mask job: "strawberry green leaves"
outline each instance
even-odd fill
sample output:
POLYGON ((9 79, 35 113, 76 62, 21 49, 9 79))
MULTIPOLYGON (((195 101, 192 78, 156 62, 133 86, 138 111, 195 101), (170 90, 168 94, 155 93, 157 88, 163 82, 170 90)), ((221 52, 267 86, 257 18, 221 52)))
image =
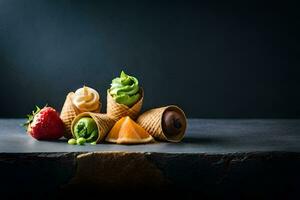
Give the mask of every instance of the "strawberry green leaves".
POLYGON ((32 111, 32 114, 28 114, 27 117, 27 121, 22 125, 27 128, 29 124, 33 121, 35 115, 39 113, 41 111, 40 106, 39 108, 36 104, 35 108, 36 106, 36 110, 32 111))

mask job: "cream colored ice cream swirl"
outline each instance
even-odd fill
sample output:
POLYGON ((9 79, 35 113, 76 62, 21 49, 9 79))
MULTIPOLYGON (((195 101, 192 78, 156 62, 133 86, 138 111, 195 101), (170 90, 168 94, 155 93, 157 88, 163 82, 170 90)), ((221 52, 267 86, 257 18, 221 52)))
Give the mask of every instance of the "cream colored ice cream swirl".
POLYGON ((92 112, 99 111, 100 103, 99 98, 100 100, 100 97, 97 91, 89 87, 85 86, 82 87, 77 90, 76 90, 72 100, 73 104, 82 112, 92 112))

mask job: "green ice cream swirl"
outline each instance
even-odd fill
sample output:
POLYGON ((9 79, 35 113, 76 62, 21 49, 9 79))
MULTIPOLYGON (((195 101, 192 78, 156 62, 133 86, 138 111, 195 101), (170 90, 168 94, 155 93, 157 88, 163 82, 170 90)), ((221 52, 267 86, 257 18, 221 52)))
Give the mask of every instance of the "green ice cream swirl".
POLYGON ((118 77, 112 80, 111 87, 109 91, 110 94, 117 103, 122 104, 129 106, 129 107, 133 105, 140 99, 139 86, 138 80, 135 77, 127 75, 124 71, 122 71, 120 77, 118 77))
POLYGON ((98 128, 96 123, 92 118, 88 117, 84 117, 80 119, 79 119, 75 125, 74 126, 74 132, 76 139, 81 138, 85 138, 88 143, 97 141, 98 135, 98 128))

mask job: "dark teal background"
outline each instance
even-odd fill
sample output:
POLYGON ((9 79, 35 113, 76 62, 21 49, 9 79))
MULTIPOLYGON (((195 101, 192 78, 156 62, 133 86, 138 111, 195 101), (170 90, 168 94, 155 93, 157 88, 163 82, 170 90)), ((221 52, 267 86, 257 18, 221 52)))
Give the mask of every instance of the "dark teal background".
POLYGON ((241 117, 271 118, 284 117, 300 117, 299 72, 299 13, 295 4, 286 1, 278 3, 261 1, 174 1, 106 1, 4 0, 0 0, 0 83, 1 99, 0 117, 21 117, 32 110, 35 104, 40 105, 49 104, 60 110, 67 92, 74 90, 85 84, 99 90, 105 106, 106 92, 112 78, 118 75, 122 69, 138 78, 145 91, 144 109, 170 104, 177 104, 185 110, 188 117, 214 118, 241 117))

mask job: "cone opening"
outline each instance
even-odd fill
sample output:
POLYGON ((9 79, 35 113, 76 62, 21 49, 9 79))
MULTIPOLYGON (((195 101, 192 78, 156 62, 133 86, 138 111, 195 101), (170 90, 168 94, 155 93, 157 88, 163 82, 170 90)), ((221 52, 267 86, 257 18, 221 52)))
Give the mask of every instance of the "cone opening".
POLYGON ((181 141, 183 137, 186 130, 186 126, 187 126, 185 113, 179 107, 171 105, 172 106, 168 106, 163 112, 161 116, 162 120, 160 125, 164 135, 167 141, 173 142, 177 142, 181 141), (184 120, 184 123, 181 125, 183 126, 182 131, 181 131, 177 134, 170 134, 166 132, 163 128, 163 118, 164 114, 168 111, 174 111, 183 116, 184 120))
POLYGON ((102 134, 103 136, 103 131, 102 129, 97 122, 97 118, 95 117, 93 113, 85 112, 86 113, 82 113, 77 116, 76 117, 73 121, 71 127, 71 131, 74 138, 76 138, 75 134, 74 133, 74 127, 78 120, 79 120, 83 117, 90 117, 96 122, 98 130, 98 136, 96 141, 99 142, 101 139, 102 134))

